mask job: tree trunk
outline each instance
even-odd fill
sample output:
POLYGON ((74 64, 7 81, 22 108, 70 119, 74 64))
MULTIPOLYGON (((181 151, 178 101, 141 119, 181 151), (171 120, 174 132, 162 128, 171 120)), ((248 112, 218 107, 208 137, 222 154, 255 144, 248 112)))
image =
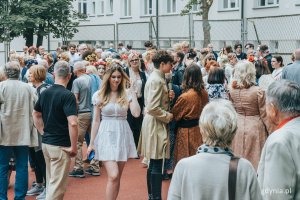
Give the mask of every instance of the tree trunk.
POLYGON ((203 47, 207 47, 207 45, 211 42, 210 31, 211 27, 208 18, 209 11, 211 6, 213 2, 214 1, 202 0, 202 12, 203 10, 202 17, 202 25, 203 29, 204 39, 203 47))
POLYGON ((23 37, 25 38, 26 44, 24 44, 28 47, 32 46, 33 44, 33 39, 34 29, 32 28, 26 28, 26 30, 24 32, 23 37))
POLYGON ((203 10, 202 21, 203 25, 202 23, 203 28, 204 40, 203 46, 204 48, 208 46, 207 45, 211 42, 211 38, 210 33, 211 28, 208 18, 208 10, 203 10))
POLYGON ((39 27, 39 29, 37 35, 37 41, 36 45, 37 49, 38 47, 43 45, 43 40, 44 34, 43 36, 44 30, 44 26, 40 24, 39 27))

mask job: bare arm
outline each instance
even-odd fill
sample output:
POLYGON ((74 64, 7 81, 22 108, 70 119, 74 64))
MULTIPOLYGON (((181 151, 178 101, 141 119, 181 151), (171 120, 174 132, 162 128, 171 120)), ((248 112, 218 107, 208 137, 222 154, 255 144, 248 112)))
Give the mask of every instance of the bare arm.
POLYGON ((136 94, 135 92, 131 92, 132 100, 129 105, 130 107, 131 114, 136 118, 140 116, 141 112, 141 109, 139 104, 137 100, 136 94))
POLYGON ((77 148, 78 132, 78 120, 76 115, 71 115, 67 117, 68 123, 69 132, 71 143, 71 147, 67 148, 64 148, 65 151, 69 153, 71 157, 72 157, 76 156, 77 152, 77 148))
POLYGON ((35 110, 33 110, 33 116, 34 124, 40 134, 43 135, 44 133, 44 123, 42 117, 42 113, 35 110))
POLYGON ((78 111, 79 99, 79 93, 74 93, 74 95, 76 99, 76 107, 78 111))
POLYGON ((98 131, 100 125, 100 121, 101 109, 100 110, 99 106, 95 105, 94 108, 93 118, 91 132, 91 137, 89 146, 87 151, 87 155, 91 154, 90 153, 94 148, 94 141, 98 131))

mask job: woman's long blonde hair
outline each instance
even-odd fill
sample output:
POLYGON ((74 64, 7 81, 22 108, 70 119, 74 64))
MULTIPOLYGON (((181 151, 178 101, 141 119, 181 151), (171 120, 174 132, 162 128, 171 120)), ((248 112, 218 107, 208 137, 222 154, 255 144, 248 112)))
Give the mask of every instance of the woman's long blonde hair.
POLYGON ((130 82, 129 78, 123 70, 121 65, 115 62, 112 62, 108 67, 108 69, 105 74, 103 80, 101 88, 98 94, 99 95, 100 103, 100 108, 102 108, 107 104, 109 103, 110 99, 111 88, 110 87, 110 79, 113 73, 116 71, 120 72, 122 76, 122 79, 120 84, 118 87, 118 94, 117 103, 121 105, 123 108, 123 106, 127 106, 129 102, 128 101, 126 91, 126 84, 130 82))

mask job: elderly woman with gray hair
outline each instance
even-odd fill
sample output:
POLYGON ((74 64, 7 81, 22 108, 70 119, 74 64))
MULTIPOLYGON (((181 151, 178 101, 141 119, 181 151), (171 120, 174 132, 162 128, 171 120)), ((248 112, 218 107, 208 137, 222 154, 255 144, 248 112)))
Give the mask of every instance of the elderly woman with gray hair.
POLYGON ((241 61, 236 64, 234 72, 232 79, 229 95, 234 107, 238 114, 238 127, 236 135, 232 143, 232 148, 235 153, 239 156, 241 156, 249 160, 253 165, 256 170, 257 168, 263 146, 268 136, 268 132, 270 132, 272 128, 271 124, 268 120, 266 116, 265 101, 265 93, 260 87, 256 86, 256 75, 255 66, 251 62, 245 61, 241 61))
POLYGON ((215 100, 204 107, 199 122, 204 144, 200 146, 196 155, 191 157, 182 159, 176 166, 169 190, 168 196, 168 200, 173 200, 186 199, 191 200, 208 199, 212 200, 227 199, 231 200, 233 195, 235 199, 252 200, 260 200, 262 199, 255 171, 250 162, 243 158, 237 159, 229 148, 237 130, 237 113, 229 101, 225 100, 215 100), (234 160, 237 161, 234 166, 234 160), (230 173, 231 169, 234 174, 230 173))

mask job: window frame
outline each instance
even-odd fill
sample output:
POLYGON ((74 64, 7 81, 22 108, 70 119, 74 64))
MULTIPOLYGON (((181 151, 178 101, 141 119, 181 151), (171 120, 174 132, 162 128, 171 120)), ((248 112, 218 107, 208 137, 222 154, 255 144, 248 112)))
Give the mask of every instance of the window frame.
POLYGON ((153 16, 154 14, 154 0, 143 0, 142 5, 142 15, 145 16, 153 16))
POLYGON ((122 3, 123 1, 122 12, 122 17, 126 17, 125 18, 133 16, 132 15, 132 4, 131 0, 123 0, 122 3))
POLYGON ((219 11, 228 11, 239 10, 240 8, 240 4, 239 0, 234 0, 235 4, 235 7, 231 7, 231 1, 233 0, 219 0, 219 11), (225 1, 227 1, 227 7, 225 7, 225 3, 226 5, 225 1))
POLYGON ((91 13, 89 13, 89 16, 95 16, 96 15, 97 7, 96 2, 97 1, 93 0, 91 2, 91 13))
POLYGON ((107 14, 105 15, 113 15, 114 11, 114 0, 109 0, 105 1, 107 2, 107 7, 106 5, 107 10, 107 14))
POLYGON ((279 0, 262 0, 257 0, 256 3, 256 8, 263 8, 274 7, 278 7, 280 2, 279 0), (264 1, 265 3, 265 5, 262 5, 262 2, 264 1), (270 1, 274 2, 272 3, 268 2, 270 1))
POLYGON ((99 0, 98 5, 96 11, 97 9, 97 15, 100 15, 101 16, 105 14, 105 4, 104 0, 99 0))
POLYGON ((88 8, 87 4, 88 4, 87 0, 79 0, 78 3, 78 11, 80 14, 84 14, 84 15, 88 16, 88 8), (84 7, 85 4, 85 9, 84 7))
POLYGON ((177 12, 177 0, 169 0, 165 1, 166 3, 166 14, 176 14, 177 12))

